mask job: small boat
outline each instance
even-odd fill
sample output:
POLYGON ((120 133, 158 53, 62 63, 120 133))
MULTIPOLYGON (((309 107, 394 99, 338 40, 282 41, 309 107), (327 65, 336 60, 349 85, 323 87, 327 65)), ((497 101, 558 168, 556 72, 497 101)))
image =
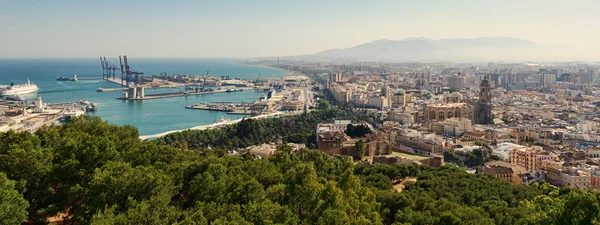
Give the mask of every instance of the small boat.
POLYGON ((12 101, 25 101, 27 100, 23 97, 17 94, 13 94, 15 95, 11 95, 5 96, 5 100, 12 101))
POLYGON ((70 122, 72 119, 85 114, 85 112, 81 110, 77 109, 76 109, 66 112, 60 120, 60 121, 65 122, 70 122))
POLYGON ((85 107, 85 110, 88 112, 94 112, 98 110, 98 107, 96 103, 91 103, 89 104, 85 107))
POLYGON ((78 103, 82 106, 83 106, 82 108, 87 112, 94 112, 98 110, 98 108, 97 103, 90 102, 82 99, 79 99, 78 103))
POLYGON ((57 79, 55 80, 60 81, 76 81, 78 80, 77 75, 72 76, 74 77, 57 77, 57 79))
POLYGON ((227 119, 223 117, 220 117, 222 118, 218 121, 214 121, 215 124, 218 123, 228 122, 232 120, 228 119, 227 119))

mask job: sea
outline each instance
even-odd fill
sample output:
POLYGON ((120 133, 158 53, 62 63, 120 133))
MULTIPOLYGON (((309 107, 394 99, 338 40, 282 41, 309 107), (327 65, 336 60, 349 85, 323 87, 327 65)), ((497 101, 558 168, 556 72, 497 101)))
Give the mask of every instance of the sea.
MULTIPOLYGON (((39 87, 38 93, 24 95, 30 102, 34 100, 40 95, 45 103, 74 102, 81 99, 98 104, 99 109, 95 112, 88 112, 87 114, 100 117, 112 124, 121 125, 129 124, 138 128, 141 135, 149 135, 161 133, 168 131, 185 129, 197 126, 211 124, 223 118, 232 120, 244 117, 243 115, 231 115, 221 112, 188 109, 184 106, 201 103, 224 102, 253 102, 266 93, 251 90, 239 92, 221 93, 157 99, 138 101, 125 101, 116 99, 122 95, 122 91, 108 92, 96 92, 96 88, 116 88, 120 86, 104 80, 80 80, 75 82, 57 81, 57 76, 72 77, 75 73, 79 78, 92 77, 102 77, 100 59, 0 59, 0 85, 8 85, 12 82, 19 84, 26 83, 28 79, 39 87)), ((288 72, 271 68, 245 65, 237 63, 243 59, 138 59, 129 57, 128 61, 132 69, 142 72, 146 75, 157 75, 161 73, 185 75, 204 75, 209 70, 209 75, 219 77, 223 75, 232 78, 248 79, 257 78, 260 73, 260 78, 280 78, 288 72)), ((146 89, 147 94, 183 91, 183 88, 146 89)), ((106 59, 115 65, 119 64, 118 58, 106 59)))

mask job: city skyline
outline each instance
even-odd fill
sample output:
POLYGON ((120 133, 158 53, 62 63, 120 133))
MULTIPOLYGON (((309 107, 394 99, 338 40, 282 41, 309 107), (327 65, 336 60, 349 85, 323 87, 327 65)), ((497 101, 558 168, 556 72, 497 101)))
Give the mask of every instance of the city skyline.
POLYGON ((400 40, 406 38, 424 37, 434 39, 461 38, 474 38, 496 36, 521 38, 543 46, 556 47, 573 47, 586 52, 586 58, 578 58, 577 53, 569 53, 569 58, 587 60, 595 58, 587 52, 600 47, 600 32, 593 28, 600 23, 600 17, 594 10, 600 7, 600 2, 588 0, 571 2, 559 1, 455 1, 451 2, 439 1, 410 2, 406 1, 292 1, 288 2, 260 1, 251 2, 235 1, 203 2, 183 1, 170 2, 150 1, 132 1, 122 2, 111 0, 100 2, 89 1, 44 3, 33 1, 6 2, 0 12, 0 27, 5 33, 0 39, 6 46, 0 50, 0 58, 91 58, 101 55, 129 54, 139 57, 195 57, 202 58, 225 57, 260 57, 306 55, 337 48, 348 48, 381 39, 400 40))

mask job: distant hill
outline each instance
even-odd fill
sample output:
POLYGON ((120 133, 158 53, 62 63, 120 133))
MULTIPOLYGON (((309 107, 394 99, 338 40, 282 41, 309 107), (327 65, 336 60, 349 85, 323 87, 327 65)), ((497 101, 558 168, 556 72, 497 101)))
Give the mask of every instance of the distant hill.
POLYGON ((323 51, 312 55, 307 55, 302 57, 311 57, 323 59, 373 60, 406 61, 437 60, 459 61, 468 60, 508 60, 520 58, 520 56, 528 56, 543 51, 544 47, 527 40, 517 38, 503 37, 481 37, 483 38, 465 39, 444 39, 436 40, 425 38, 410 38, 399 40, 378 40, 345 49, 335 49, 323 51))

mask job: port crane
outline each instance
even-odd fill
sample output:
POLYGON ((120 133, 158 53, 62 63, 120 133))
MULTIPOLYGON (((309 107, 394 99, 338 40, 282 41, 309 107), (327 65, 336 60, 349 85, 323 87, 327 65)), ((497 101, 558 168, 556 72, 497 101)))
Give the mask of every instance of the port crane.
POLYGON ((103 71, 103 75, 102 73, 103 79, 108 79, 112 77, 114 80, 116 76, 116 71, 118 71, 120 69, 107 61, 105 56, 101 56, 101 58, 100 56, 101 64, 103 71))
POLYGON ((125 54, 123 57, 119 56, 119 58, 121 69, 122 76, 124 76, 126 83, 127 81, 127 86, 129 86, 129 82, 133 82, 135 86, 135 84, 141 84, 142 80, 141 74, 142 75, 145 73, 133 70, 128 63, 127 57, 125 54))

